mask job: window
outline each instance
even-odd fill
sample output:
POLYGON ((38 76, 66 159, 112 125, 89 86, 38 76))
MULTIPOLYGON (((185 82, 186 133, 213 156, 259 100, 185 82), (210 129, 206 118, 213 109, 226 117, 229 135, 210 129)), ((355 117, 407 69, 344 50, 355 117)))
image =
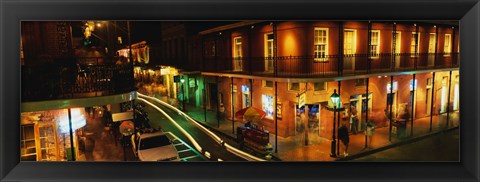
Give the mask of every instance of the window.
POLYGON ((269 33, 265 34, 265 40, 264 51, 265 49, 264 56, 266 57, 265 60, 265 71, 273 71, 274 67, 273 57, 274 55, 274 48, 273 50, 274 44, 274 34, 272 33, 269 33))
POLYGON ((273 82, 272 81, 264 80, 262 81, 262 85, 263 87, 272 88, 273 86, 273 82))
POLYGON ((22 125, 21 128, 21 155, 22 161, 36 161, 36 156, 37 152, 36 151, 36 147, 34 129, 34 125, 22 125))
POLYGON ((235 37, 234 40, 234 58, 242 57, 242 42, 241 37, 235 37))
POLYGON ((352 29, 345 29, 344 32, 344 55, 352 55, 356 53, 356 30, 352 29))
POLYGON ((355 82, 355 86, 365 86, 365 79, 356 79, 355 82))
POLYGON ((314 61, 317 62, 322 62, 327 61, 328 49, 328 28, 315 28, 314 31, 314 61))
POLYGON ((299 83, 288 83, 288 90, 291 91, 299 91, 300 90, 300 86, 299 83))
POLYGON ((269 95, 262 94, 262 110, 267 113, 265 117, 269 119, 273 119, 273 115, 274 113, 273 109, 274 104, 274 100, 273 96, 269 96, 269 95))
POLYGON ((117 39, 118 44, 122 44, 123 43, 122 38, 121 36, 118 36, 117 39))
POLYGON ((395 34, 395 54, 400 54, 401 52, 401 32, 397 31, 393 34, 395 34))
POLYGON ((325 82, 315 82, 314 85, 314 91, 326 91, 327 89, 327 83, 325 82))
POLYGON ((435 49, 436 37, 436 33, 430 33, 429 36, 429 49, 428 53, 435 53, 435 49))
POLYGON ((421 47, 416 45, 420 45, 419 39, 420 37, 420 35, 416 33, 418 32, 412 32, 411 47, 410 49, 411 57, 415 57, 417 56, 419 52, 419 47, 421 47))
POLYGON ((380 30, 371 30, 370 54, 369 58, 377 58, 379 57, 380 47, 380 30))
MULTIPOLYGON (((414 84, 413 80, 414 79, 410 80, 410 84, 409 85, 410 91, 413 91, 413 88, 417 89, 418 85, 418 81, 419 80, 415 79, 415 83, 414 84)), ((428 80, 427 81, 428 83, 428 80)))
POLYGON ((445 34, 444 50, 444 56, 450 56, 451 50, 451 34, 445 34))
POLYGON ((241 71, 243 67, 242 58, 241 60, 242 54, 242 41, 241 37, 235 37, 234 40, 234 45, 233 49, 234 53, 233 58, 234 56, 233 62, 234 68, 232 68, 236 71, 241 71))

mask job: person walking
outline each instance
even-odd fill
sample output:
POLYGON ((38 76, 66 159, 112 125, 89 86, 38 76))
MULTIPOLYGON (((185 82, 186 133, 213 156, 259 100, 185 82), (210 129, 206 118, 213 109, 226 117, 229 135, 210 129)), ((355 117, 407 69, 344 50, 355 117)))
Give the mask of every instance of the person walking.
POLYGON ((342 122, 342 124, 340 128, 338 130, 338 137, 344 145, 345 147, 344 154, 343 152, 344 157, 346 157, 350 154, 348 154, 349 136, 349 133, 345 122, 342 122))
POLYGON ((351 115, 351 132, 354 134, 356 134, 358 130, 358 118, 357 111, 356 107, 352 105, 350 109, 351 115))
POLYGON ((367 147, 370 148, 371 148, 371 144, 373 140, 373 138, 375 127, 373 123, 373 122, 370 121, 368 122, 367 123, 365 131, 365 135, 366 135, 368 140, 368 144, 367 147))

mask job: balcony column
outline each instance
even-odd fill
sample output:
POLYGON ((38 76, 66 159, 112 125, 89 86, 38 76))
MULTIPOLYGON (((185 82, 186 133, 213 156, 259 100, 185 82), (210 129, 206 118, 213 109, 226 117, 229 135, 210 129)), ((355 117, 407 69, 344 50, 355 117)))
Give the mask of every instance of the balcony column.
POLYGON ((417 70, 418 55, 419 54, 418 50, 419 46, 418 48, 419 44, 418 46, 420 36, 419 33, 419 25, 415 24, 415 30, 416 32, 415 37, 416 35, 415 42, 415 50, 414 65, 414 70, 417 70))
POLYGON ((250 106, 253 107, 253 79, 249 79, 250 85, 250 106))
POLYGON ((235 111, 234 106, 235 108, 234 97, 235 97, 234 94, 234 79, 235 78, 231 77, 231 95, 232 111, 232 133, 235 134, 234 126, 235 124, 234 125, 235 120, 234 113, 235 115, 235 111))
POLYGON ((411 131, 410 136, 413 136, 413 127, 414 119, 415 107, 414 109, 415 103, 415 91, 416 85, 415 81, 416 77, 416 74, 413 74, 413 85, 412 89, 413 93, 411 109, 411 131))
MULTIPOLYGON (((340 142, 338 132, 337 135, 337 156, 340 156, 340 142)), ((339 127, 340 129, 341 124, 340 111, 338 111, 337 114, 338 121, 337 124, 337 131, 339 127)), ((341 102, 341 81, 338 81, 338 95, 340 95, 340 104, 341 102)), ((341 109, 341 106, 340 107, 341 109)))
MULTIPOLYGON (((368 102, 369 96, 369 78, 366 78, 366 110, 365 114, 366 118, 366 124, 368 124, 369 120, 369 115, 368 117, 369 109, 368 104, 369 100, 368 102)), ((365 148, 369 147, 368 146, 368 140, 367 133, 365 136, 365 148)), ((367 132, 367 125, 365 125, 365 132, 366 134, 367 132)), ((363 102, 361 98, 360 102, 363 102)), ((393 89, 393 84, 392 87, 393 89)))
POLYGON ((392 49, 391 56, 392 54, 391 66, 391 70, 394 71, 395 71, 396 65, 395 67, 396 63, 396 43, 397 45, 396 38, 396 22, 394 22, 392 26, 392 49))
POLYGON ((203 78, 203 91, 202 89, 204 97, 203 98, 204 115, 204 122, 207 123, 207 110, 206 103, 207 99, 206 90, 206 80, 204 75, 203 78))
POLYGON ((76 161, 74 145, 73 132, 72 125, 72 121, 71 108, 68 108, 68 114, 69 124, 70 144, 71 153, 72 157, 72 161, 76 161))
POLYGON ((273 34, 273 46, 274 62, 274 77, 277 77, 278 71, 278 67, 277 63, 278 61, 277 56, 278 58, 277 48, 278 44, 277 37, 277 28, 276 23, 272 22, 271 25, 272 23, 273 32, 272 30, 273 34))
POLYGON ((434 94, 436 93, 435 90, 435 72, 433 72, 432 79, 432 86, 431 91, 432 89, 431 100, 431 104, 430 109, 431 107, 430 114, 430 126, 429 130, 431 133, 432 129, 433 115, 434 110, 433 112, 433 108, 435 101, 435 99, 434 94))
POLYGON ((451 84, 452 78, 451 80, 452 75, 452 71, 450 71, 449 74, 449 82, 448 82, 449 84, 447 100, 447 120, 446 122, 447 124, 446 125, 448 129, 449 123, 450 107, 450 102, 451 88, 451 84))
POLYGON ((277 118, 278 96, 278 88, 277 83, 279 82, 275 81, 275 107, 274 111, 275 125, 275 153, 279 152, 278 151, 278 122, 277 118))
MULTIPOLYGON (((132 79, 134 76, 134 65, 132 53, 132 47, 131 36, 130 25, 130 21, 127 21, 128 38, 129 46, 129 54, 131 66, 132 79)), ((136 132, 136 128, 137 124, 136 119, 136 114, 135 101, 136 100, 132 99, 131 104, 133 114, 134 132, 135 134, 136 132)), ((133 80, 130 81, 132 82, 131 84, 132 88, 135 88, 135 81, 133 80)))
MULTIPOLYGON (((217 124, 217 128, 221 127, 220 126, 220 114, 219 109, 220 101, 219 103, 220 98, 219 91, 219 80, 218 82, 219 78, 218 80, 219 77, 218 76, 214 77, 216 78, 216 83, 217 87, 216 92, 217 96, 216 103, 216 112, 217 124)), ((212 92, 212 90, 209 91, 212 92)))
MULTIPOLYGON (((392 130, 393 114, 393 100, 394 102, 393 93, 393 76, 390 76, 390 100, 391 98, 389 108, 390 108, 389 111, 389 141, 391 141, 392 134, 392 130)), ((388 97, 387 98, 388 100, 388 97)))
POLYGON ((371 62, 370 57, 372 56, 371 53, 371 38, 372 26, 371 21, 368 21, 368 29, 367 33, 368 31, 367 40, 367 64, 366 73, 369 74, 370 72, 371 67, 370 66, 371 62))

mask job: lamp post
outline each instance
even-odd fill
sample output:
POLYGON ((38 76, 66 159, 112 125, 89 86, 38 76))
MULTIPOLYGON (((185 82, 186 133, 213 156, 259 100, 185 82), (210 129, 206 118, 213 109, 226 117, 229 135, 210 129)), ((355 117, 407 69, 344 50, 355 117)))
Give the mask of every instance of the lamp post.
POLYGON ((330 96, 332 102, 333 108, 333 112, 334 116, 333 123, 332 137, 331 146, 331 152, 330 157, 336 157, 336 147, 335 132, 336 114, 337 108, 337 106, 339 110, 340 108, 340 94, 339 96, 336 92, 336 89, 334 89, 334 93, 330 96))
POLYGON ((185 91, 184 84, 185 80, 183 76, 182 76, 180 80, 180 82, 183 84, 181 85, 182 91, 182 107, 184 112, 186 112, 185 101, 185 91))

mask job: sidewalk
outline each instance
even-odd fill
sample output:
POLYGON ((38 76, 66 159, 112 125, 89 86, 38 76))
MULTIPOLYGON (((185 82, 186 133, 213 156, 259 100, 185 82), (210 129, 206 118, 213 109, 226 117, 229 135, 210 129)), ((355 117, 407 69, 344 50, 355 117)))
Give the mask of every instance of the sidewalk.
MULTIPOLYGON (((458 111, 454 111, 450 113, 450 120, 448 128, 446 121, 446 113, 439 115, 434 115, 432 122, 432 130, 430 133, 430 117, 421 118, 414 120, 413 136, 411 133, 411 124, 407 123, 405 134, 405 138, 400 139, 393 133, 390 141, 389 139, 389 126, 375 129, 375 133, 370 146, 365 147, 365 135, 362 131, 354 135, 350 134, 349 154, 349 158, 355 158, 356 155, 379 151, 392 145, 405 143, 412 139, 435 133, 441 131, 459 126, 458 111)), ((273 151, 272 155, 284 161, 334 161, 343 158, 344 145, 340 142, 340 157, 336 158, 330 157, 331 149, 331 138, 324 138, 309 134, 309 145, 305 146, 305 137, 303 134, 289 137, 282 137, 278 136, 278 144, 275 143, 275 134, 270 134, 270 142, 273 147, 273 151), (274 151, 277 146, 277 152, 274 151)), ((207 110, 205 122, 205 110, 199 107, 189 106, 187 103, 187 114, 196 120, 228 137, 237 138, 233 132, 231 118, 221 119, 217 120, 215 111, 207 110)), ((175 99, 156 96, 160 99, 169 103, 176 104, 175 99)), ((233 126, 234 131, 238 126, 242 126, 245 124, 236 120, 233 126)), ((180 108, 181 104, 176 106, 180 108)))

